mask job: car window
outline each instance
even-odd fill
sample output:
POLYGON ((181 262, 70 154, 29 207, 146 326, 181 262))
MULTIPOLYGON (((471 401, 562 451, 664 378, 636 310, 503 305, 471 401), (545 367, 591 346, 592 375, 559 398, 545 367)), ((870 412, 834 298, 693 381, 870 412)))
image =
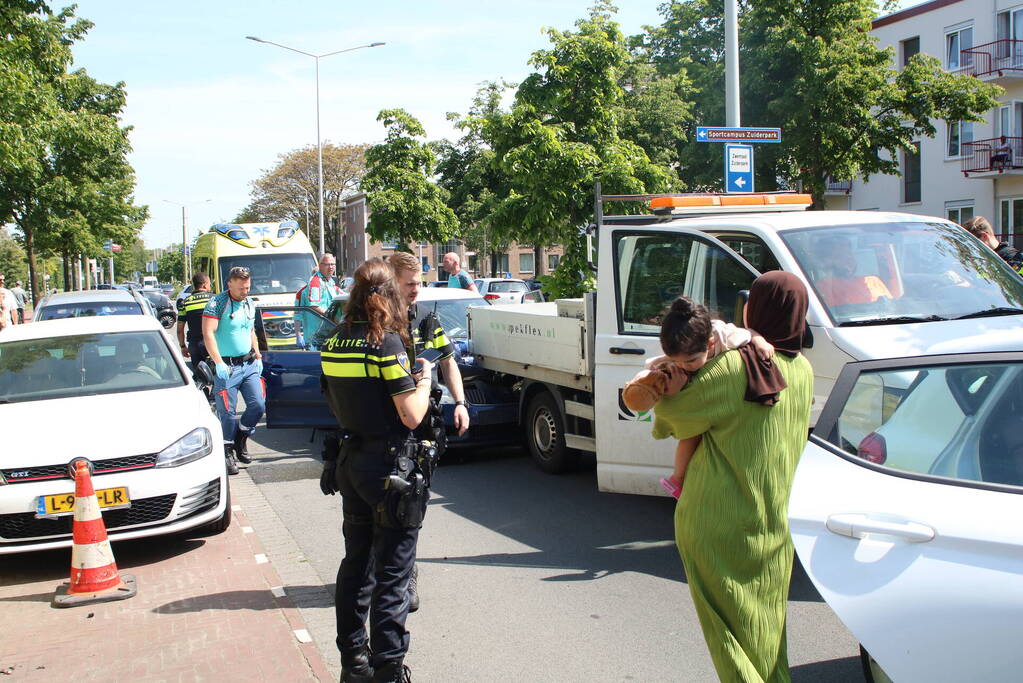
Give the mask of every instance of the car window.
POLYGON ((109 302, 89 302, 62 304, 55 304, 44 307, 36 316, 36 320, 47 320, 69 318, 115 315, 136 315, 145 314, 139 303, 131 302, 107 301, 109 302))
POLYGON ((491 304, 481 297, 463 299, 445 300, 436 302, 435 312, 448 338, 468 338, 467 310, 472 307, 487 306, 491 304))
POLYGON ((1023 364, 1007 362, 935 366, 860 373, 831 432, 824 438, 850 455, 893 470, 960 480, 1023 486, 1023 429, 1015 418, 1023 408, 1023 364))
POLYGON ((620 318, 620 334, 659 335, 661 317, 679 295, 689 296, 714 311, 715 315, 729 323, 737 320, 743 301, 739 295, 741 290, 748 290, 754 278, 753 274, 733 256, 717 245, 691 235, 665 232, 632 234, 623 231, 616 233, 614 244, 617 268, 616 281, 620 318))
POLYGON ((317 265, 311 254, 292 254, 263 254, 243 255, 219 258, 218 265, 222 284, 227 281, 227 275, 232 267, 239 266, 249 267, 251 275, 251 288, 249 294, 253 296, 278 293, 296 292, 308 283, 312 270, 317 265))
POLYGON ((750 234, 730 235, 714 235, 730 248, 741 255, 751 265, 762 273, 774 270, 780 270, 781 268, 776 258, 768 246, 757 236, 750 234))
POLYGON ((488 291, 494 293, 514 293, 527 291, 527 288, 524 283, 511 281, 500 281, 491 283, 488 291))
POLYGON ((805 273, 812 287, 837 325, 864 325, 883 318, 903 317, 927 318, 934 316, 949 319, 998 309, 1023 307, 1023 280, 990 249, 956 225, 943 223, 887 222, 875 224, 823 227, 780 233, 805 273))
POLYGON ((0 343, 0 402, 17 402, 154 389, 180 385, 186 382, 166 343, 162 331, 104 333, 15 341, 0 343))
MULTIPOLYGON (((282 307, 264 307, 258 308, 259 321, 257 333, 261 348, 273 351, 290 350, 302 350, 317 351, 337 325, 314 307, 282 307)), ((337 306, 332 306, 330 311, 340 313, 344 309, 339 305, 344 302, 334 302, 337 306)))

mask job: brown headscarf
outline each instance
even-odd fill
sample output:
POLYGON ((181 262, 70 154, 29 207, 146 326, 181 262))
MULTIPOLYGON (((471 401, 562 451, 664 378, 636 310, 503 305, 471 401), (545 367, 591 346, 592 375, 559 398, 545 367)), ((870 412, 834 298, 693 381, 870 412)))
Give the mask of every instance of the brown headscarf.
MULTIPOLYGON (((748 328, 757 332, 775 347, 776 352, 794 358, 799 354, 805 329, 808 298, 806 287, 800 279, 793 274, 782 271, 771 271, 755 279, 750 288, 749 302, 746 307, 746 323, 748 328)), ((739 349, 746 369, 747 385, 745 400, 771 406, 779 401, 779 394, 787 385, 784 379, 772 360, 760 360, 751 345, 747 344, 739 349)))

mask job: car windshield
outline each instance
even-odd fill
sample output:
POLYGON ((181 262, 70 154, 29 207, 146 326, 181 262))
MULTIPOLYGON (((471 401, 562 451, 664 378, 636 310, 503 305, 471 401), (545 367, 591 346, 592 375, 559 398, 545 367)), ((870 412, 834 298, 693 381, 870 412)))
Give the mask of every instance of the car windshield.
POLYGON ((136 315, 143 314, 142 308, 137 303, 128 301, 110 301, 106 302, 84 302, 47 305, 36 315, 36 320, 46 320, 81 317, 105 316, 112 315, 136 315))
POLYGON ((226 283, 229 270, 237 265, 251 269, 251 284, 250 295, 258 295, 296 292, 308 283, 316 264, 312 254, 258 254, 241 256, 223 257, 219 259, 221 283, 226 283))
POLYGON ((961 228, 950 223, 886 222, 874 224, 823 227, 781 233, 783 238, 836 325, 848 326, 951 319, 965 317, 1023 312, 1023 280, 992 251, 961 228))
POLYGON ((527 287, 523 282, 508 281, 491 282, 488 292, 505 293, 522 292, 527 291, 527 287))
POLYGON ((468 331, 467 312, 469 308, 490 305, 488 301, 479 296, 474 298, 454 299, 424 302, 419 302, 420 314, 422 314, 424 308, 432 307, 448 337, 453 338, 468 338, 468 331))
POLYGON ((15 341, 0 343, 0 403, 6 403, 155 389, 181 385, 186 382, 160 331, 101 333, 15 341))

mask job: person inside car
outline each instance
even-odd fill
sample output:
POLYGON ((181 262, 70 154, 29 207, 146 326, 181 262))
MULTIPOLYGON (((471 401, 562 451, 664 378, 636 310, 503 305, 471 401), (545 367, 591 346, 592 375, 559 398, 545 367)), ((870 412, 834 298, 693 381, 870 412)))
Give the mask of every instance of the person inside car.
POLYGON ((820 240, 817 251, 825 277, 816 279, 815 285, 825 303, 830 306, 872 303, 882 297, 892 299, 892 293, 882 280, 876 275, 856 275, 857 264, 851 241, 844 236, 826 236, 820 240))

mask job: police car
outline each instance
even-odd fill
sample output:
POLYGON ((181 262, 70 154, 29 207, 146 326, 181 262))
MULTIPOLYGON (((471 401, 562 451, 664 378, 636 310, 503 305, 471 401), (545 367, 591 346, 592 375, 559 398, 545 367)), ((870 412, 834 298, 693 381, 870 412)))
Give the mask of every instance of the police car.
POLYGON ((202 532, 219 532, 230 526, 231 514, 221 429, 205 398, 196 388, 181 356, 152 316, 116 315, 35 322, 7 330, 0 338, 0 424, 7 425, 0 457, 0 554, 70 546, 75 485, 68 468, 70 462, 84 457, 91 465, 94 486, 110 539, 121 540, 202 528, 202 532), (160 405, 160 411, 139 411, 139 405, 160 405))
MULTIPOLYGON (((321 370, 317 340, 325 339, 342 318, 347 294, 343 294, 325 313, 317 309, 292 306, 268 306, 257 309, 256 332, 263 353, 264 377, 266 381, 266 422, 268 428, 294 428, 337 429, 337 422, 327 406, 319 385, 321 370), (292 335, 285 346, 278 343, 283 334, 281 326, 287 326, 299 311, 320 322, 316 331, 307 325, 303 335, 292 335)), ((450 447, 461 447, 508 443, 520 439, 517 426, 517 400, 509 388, 490 381, 490 374, 478 367, 472 354, 466 314, 470 308, 490 305, 483 297, 469 290, 438 288, 421 288, 417 305, 422 314, 428 309, 435 313, 455 348, 470 418, 470 428, 464 435, 458 436, 453 425, 454 401, 445 387, 442 402, 450 447)))

